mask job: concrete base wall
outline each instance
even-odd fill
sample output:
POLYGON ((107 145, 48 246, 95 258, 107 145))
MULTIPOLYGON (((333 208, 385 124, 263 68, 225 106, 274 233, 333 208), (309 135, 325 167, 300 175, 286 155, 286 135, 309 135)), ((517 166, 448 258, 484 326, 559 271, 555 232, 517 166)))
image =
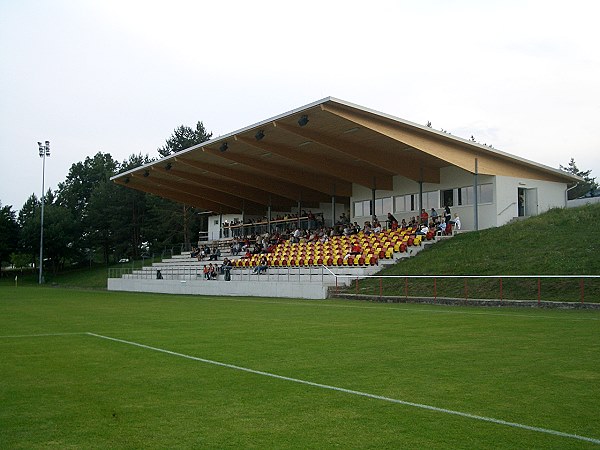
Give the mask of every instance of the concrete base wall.
POLYGON ((326 299, 328 287, 320 283, 243 281, 234 281, 230 282, 220 281, 188 280, 172 280, 108 278, 108 290, 115 291, 142 292, 195 295, 277 297, 315 299, 326 299))

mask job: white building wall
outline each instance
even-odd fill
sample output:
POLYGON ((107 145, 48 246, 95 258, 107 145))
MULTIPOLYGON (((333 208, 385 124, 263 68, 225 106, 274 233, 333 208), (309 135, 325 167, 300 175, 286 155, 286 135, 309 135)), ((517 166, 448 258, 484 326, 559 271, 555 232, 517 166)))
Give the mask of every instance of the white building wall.
MULTIPOLYGON (((554 207, 566 207, 566 183, 560 183, 512 177, 479 175, 477 185, 492 184, 493 188, 492 202, 482 203, 479 198, 478 213, 478 228, 483 229, 503 225, 518 216, 518 191, 521 187, 531 193, 535 203, 530 198, 528 214, 536 215, 554 207)), ((474 186, 474 175, 457 167, 445 167, 440 170, 440 184, 423 183, 423 193, 434 192, 434 206, 440 215, 443 209, 441 191, 453 189, 453 203, 451 210, 453 218, 455 213, 459 215, 463 230, 473 230, 475 226, 474 208, 473 204, 459 205, 457 189, 474 186)), ((400 222, 403 218, 408 221, 415 216, 419 216, 421 207, 418 203, 419 191, 419 183, 401 176, 394 176, 393 181, 393 191, 376 190, 376 199, 392 197, 392 211, 385 211, 377 216, 382 221, 386 220, 387 212, 391 212, 400 222), (401 196, 414 193, 416 201, 414 210, 401 212, 396 209, 395 197, 401 196)), ((349 217, 361 225, 372 218, 370 214, 354 216, 354 202, 372 200, 372 190, 361 185, 354 184, 349 210, 349 217)), ((208 218, 208 239, 219 239, 219 215, 208 218)), ((332 207, 331 203, 322 203, 319 208, 311 210, 323 214, 327 226, 331 226, 332 207)), ((337 221, 342 213, 348 214, 346 205, 335 203, 335 220, 337 221)), ((234 219, 242 220, 241 214, 228 214, 221 217, 231 223, 234 219)), ((273 216, 286 213, 272 211, 273 216)), ((430 213, 430 206, 426 211, 430 213)))
MULTIPOLYGON (((527 213, 533 215, 538 214, 554 207, 564 207, 566 184, 545 181, 508 177, 499 177, 487 175, 478 175, 477 185, 492 185, 492 196, 491 201, 483 202, 480 196, 478 204, 478 228, 483 229, 503 225, 518 215, 518 188, 526 189, 530 196, 527 213)), ((475 180, 473 174, 457 167, 447 167, 440 170, 440 184, 424 183, 422 189, 423 193, 436 192, 432 197, 435 201, 427 209, 428 214, 432 205, 441 214, 444 207, 441 193, 446 190, 453 190, 453 204, 450 208, 453 218, 456 213, 460 217, 463 230, 475 230, 475 209, 473 204, 459 204, 458 190, 462 188, 473 188, 475 180)), ((393 204, 393 214, 399 221, 403 219, 408 220, 420 214, 420 206, 418 205, 419 183, 397 175, 394 179, 394 191, 376 191, 376 200, 385 197, 394 197, 410 194, 415 194, 417 201, 414 210, 401 212, 397 210, 395 200, 393 204)), ((353 195, 351 199, 351 219, 361 224, 371 219, 370 215, 354 216, 354 202, 371 200, 372 194, 370 189, 357 185, 353 185, 353 195)), ((380 220, 386 220, 387 210, 382 216, 378 215, 380 220)))
POLYGON ((525 216, 539 214, 556 207, 566 207, 566 195, 567 183, 561 183, 530 179, 498 176, 496 179, 496 190, 498 197, 497 226, 502 225, 519 216, 518 205, 518 193, 520 188, 533 193, 529 197, 528 211, 525 212, 525 216))

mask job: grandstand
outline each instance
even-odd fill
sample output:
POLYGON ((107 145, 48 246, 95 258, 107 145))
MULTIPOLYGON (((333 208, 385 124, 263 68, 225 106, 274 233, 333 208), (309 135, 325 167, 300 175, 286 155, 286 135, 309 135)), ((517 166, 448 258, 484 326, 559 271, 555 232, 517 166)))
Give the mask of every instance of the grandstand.
MULTIPOLYGON (((254 254, 248 258, 231 255, 229 245, 230 239, 219 240, 221 255, 219 259, 201 261, 187 253, 179 255, 137 270, 112 269, 109 278, 109 289, 114 290, 215 295, 247 295, 320 299, 327 298, 330 288, 336 287, 340 275, 349 275, 360 278, 377 273, 383 267, 400 259, 415 255, 426 246, 445 237, 431 231, 426 235, 416 235, 416 228, 384 230, 380 233, 367 235, 361 232, 352 236, 334 236, 325 243, 315 242, 305 242, 293 243, 285 241, 275 246, 271 253, 254 254), (204 279, 203 267, 211 263, 222 269, 225 257, 232 261, 231 280, 225 282, 223 269, 219 271, 216 281, 204 279), (268 267, 264 275, 255 272, 262 255, 267 258, 268 267), (358 244, 362 251, 356 255, 348 255, 348 248, 354 244, 358 244)), ((350 278, 346 278, 344 283, 350 283, 350 278)))
MULTIPOLYGON (((579 179, 570 174, 460 138, 341 100, 329 97, 265 120, 115 176, 113 182, 209 211, 208 241, 225 245, 230 237, 277 232, 287 237, 294 228, 313 228, 305 210, 313 211, 322 227, 335 228, 342 216, 360 224, 393 214, 397 220, 409 223, 423 211, 447 208, 460 215, 463 230, 475 230, 499 226, 518 218, 536 215, 551 208, 565 206, 567 185, 579 179)), ((162 292, 243 295, 264 295, 324 298, 336 272, 364 275, 398 259, 413 254, 426 243, 435 241, 434 236, 423 239, 412 229, 391 231, 391 224, 382 219, 384 231, 377 236, 334 237, 327 243, 280 243, 268 256, 268 277, 251 273, 260 256, 235 260, 232 283, 196 283, 198 264, 178 258, 141 272, 109 278, 109 289, 162 292), (360 254, 346 256, 350 244, 357 242, 361 247, 360 254), (158 269, 163 279, 155 279, 158 269)))

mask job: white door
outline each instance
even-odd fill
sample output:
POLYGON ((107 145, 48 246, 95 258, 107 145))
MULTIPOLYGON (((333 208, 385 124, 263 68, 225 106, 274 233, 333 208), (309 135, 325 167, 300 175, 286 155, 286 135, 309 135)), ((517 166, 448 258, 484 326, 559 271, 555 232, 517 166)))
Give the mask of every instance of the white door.
POLYGON ((537 188, 530 189, 525 189, 525 216, 534 216, 538 214, 538 195, 537 188))

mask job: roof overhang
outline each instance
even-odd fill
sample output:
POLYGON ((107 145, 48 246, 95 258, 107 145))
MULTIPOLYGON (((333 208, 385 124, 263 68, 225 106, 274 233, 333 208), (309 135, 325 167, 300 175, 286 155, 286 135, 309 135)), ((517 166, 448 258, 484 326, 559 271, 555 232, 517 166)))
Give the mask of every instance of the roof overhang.
POLYGON ((337 99, 329 97, 238 130, 112 177, 116 183, 201 208, 223 213, 264 213, 267 206, 285 211, 299 203, 307 207, 336 198, 338 202, 348 202, 354 184, 377 190, 392 190, 394 174, 416 181, 438 184, 442 167, 455 166, 473 173, 528 178, 567 183, 578 181, 578 177, 442 132, 337 99))

